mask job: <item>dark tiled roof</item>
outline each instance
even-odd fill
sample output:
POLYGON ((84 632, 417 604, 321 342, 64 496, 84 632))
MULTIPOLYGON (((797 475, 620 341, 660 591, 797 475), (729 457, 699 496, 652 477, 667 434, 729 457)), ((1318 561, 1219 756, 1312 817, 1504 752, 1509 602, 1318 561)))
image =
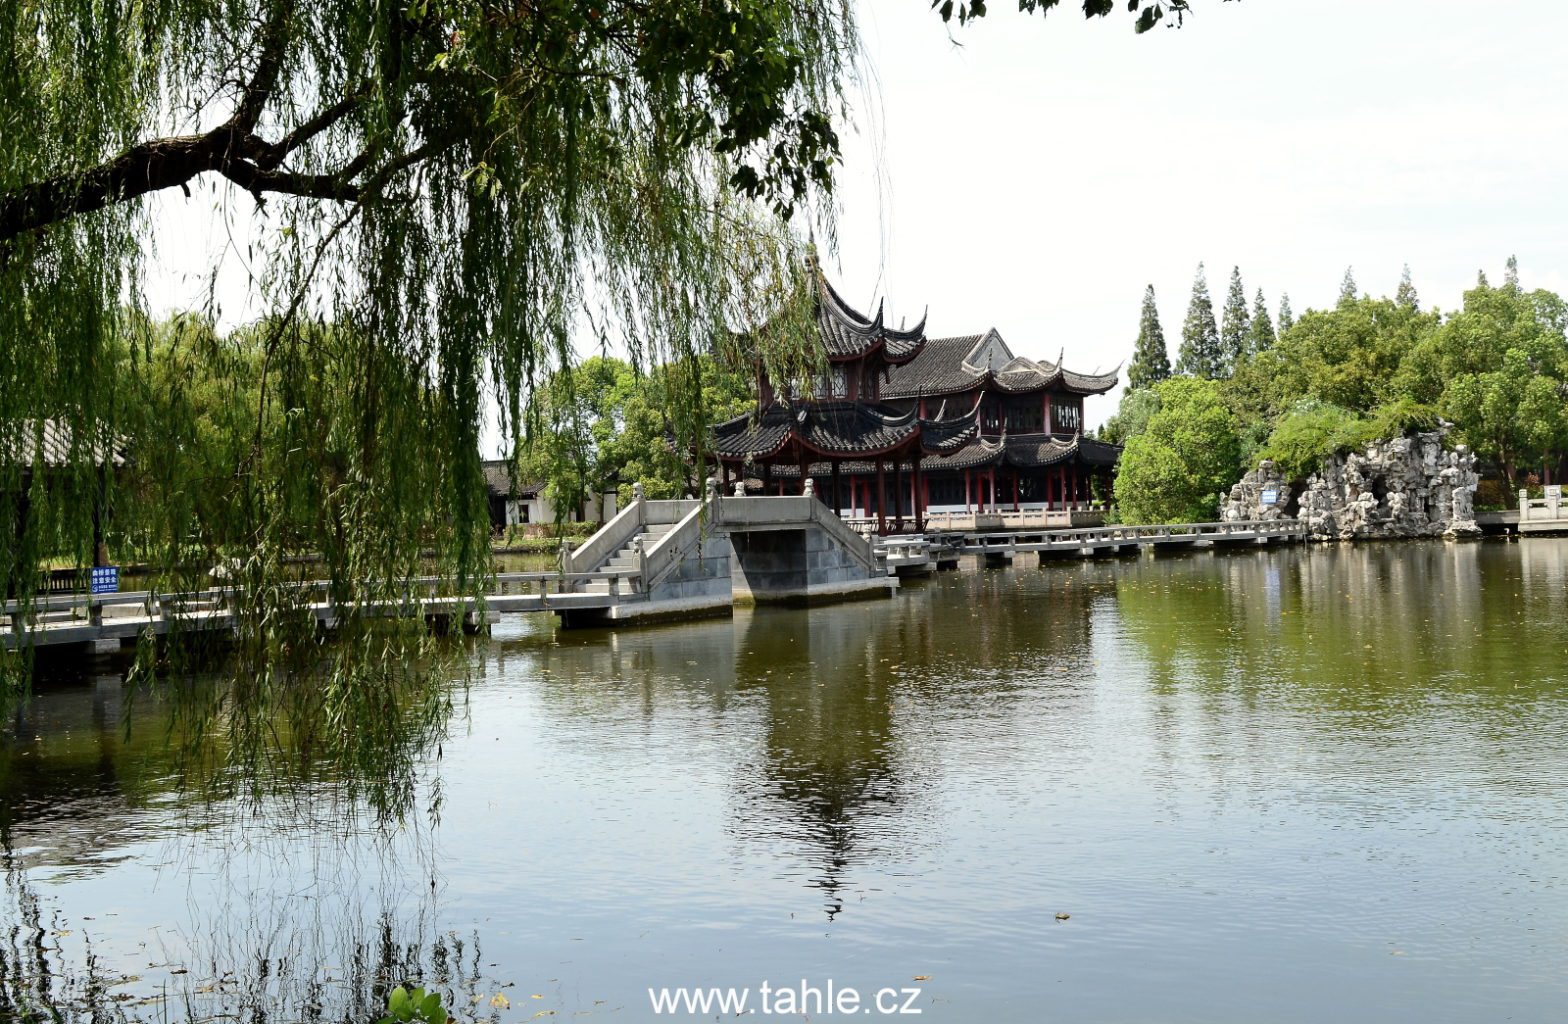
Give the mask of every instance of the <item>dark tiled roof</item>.
POLYGON ((1113 388, 1118 381, 1120 366, 1107 373, 1096 375, 1087 375, 1075 373, 1071 371, 1062 371, 1063 379, 1069 390, 1084 394, 1102 394, 1113 388))
POLYGON ((927 472, 944 471, 960 471, 999 464, 1003 458, 1004 450, 1002 444, 978 438, 955 453, 930 460, 922 468, 927 472))
POLYGON ((100 466, 106 463, 114 467, 124 466, 125 460, 122 449, 123 439, 111 439, 107 431, 100 428, 97 433, 102 434, 77 446, 72 425, 62 420, 50 418, 41 420, 19 420, 0 427, 0 463, 58 469, 77 462, 100 466))
POLYGON ((809 448, 831 454, 877 453, 896 447, 914 436, 920 428, 913 412, 897 415, 869 403, 845 400, 775 403, 758 416, 743 416, 715 426, 715 451, 722 457, 767 457, 780 451, 792 436, 809 448))
POLYGON ((957 337, 928 340, 920 353, 911 361, 891 368, 881 390, 882 395, 887 398, 912 397, 955 393, 972 389, 984 381, 985 373, 965 362, 966 357, 986 335, 969 335, 957 337))
MULTIPOLYGON (((994 441, 974 437, 950 454, 928 455, 922 462, 922 472, 962 471, 1006 465, 1024 469, 1045 468, 1074 461, 1087 466, 1113 466, 1121 451, 1120 447, 1084 437, 1066 439, 1040 434, 1010 436, 994 441)), ((842 474, 872 476, 877 470, 873 461, 850 460, 838 463, 842 474)), ((774 464, 769 472, 774 479, 796 479, 800 475, 797 465, 774 464)), ((831 475, 833 464, 823 461, 810 463, 808 470, 811 476, 826 477, 831 475)), ((761 478, 760 467, 748 471, 751 477, 761 478)), ((890 480, 893 472, 891 465, 885 464, 884 471, 890 480)), ((906 464, 903 471, 906 475, 911 471, 906 464)))
POLYGON ((1020 468, 1035 468, 1052 466, 1071 459, 1077 449, 1076 439, 1063 439, 1044 434, 1009 435, 1005 440, 1007 463, 1020 468))
POLYGON ((776 402, 759 416, 743 415, 714 427, 714 451, 723 458, 766 458, 783 450, 792 436, 810 450, 833 455, 874 454, 898 447, 918 434, 922 451, 928 455, 958 451, 978 437, 978 405, 961 415, 938 420, 918 419, 913 409, 900 413, 873 403, 845 400, 776 402))
POLYGON ((543 482, 528 483, 520 482, 514 487, 509 473, 507 460, 483 460, 482 471, 489 492, 492 496, 503 497, 530 497, 538 493, 544 486, 543 482))
POLYGON ((987 335, 969 335, 952 338, 931 339, 913 360, 891 369, 881 392, 884 398, 903 398, 952 394, 990 385, 1005 393, 1026 393, 1051 388, 1077 394, 1101 394, 1114 387, 1118 379, 1119 367, 1107 374, 1087 375, 1064 370, 1059 363, 1015 357, 994 373, 967 362, 967 357, 987 335))
POLYGON ((1122 451, 1121 446, 1112 444, 1087 437, 1081 437, 1078 441, 1078 452, 1080 461, 1088 465, 1107 466, 1112 466, 1117 463, 1122 451))
POLYGON ((921 442, 923 450, 928 453, 948 454, 961 449, 977 438, 979 429, 978 410, 977 404, 967 415, 943 420, 923 420, 921 424, 922 432, 921 442))
POLYGON ((817 279, 817 319, 829 360, 860 357, 881 344, 888 362, 899 363, 914 357, 926 342, 924 330, 926 319, 925 315, 912 329, 897 329, 886 326, 883 321, 884 307, 880 302, 874 318, 868 318, 850 306, 819 272, 817 279))

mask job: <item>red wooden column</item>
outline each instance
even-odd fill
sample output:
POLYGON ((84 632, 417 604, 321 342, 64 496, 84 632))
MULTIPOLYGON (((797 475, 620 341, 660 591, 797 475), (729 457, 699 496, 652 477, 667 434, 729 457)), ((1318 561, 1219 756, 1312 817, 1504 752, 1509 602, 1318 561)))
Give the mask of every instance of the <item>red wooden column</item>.
POLYGON ((1013 509, 1015 512, 1020 510, 1020 474, 1016 467, 1013 472, 1013 509))
POLYGON ((974 512, 971 489, 972 475, 972 470, 966 468, 964 472, 965 494, 965 500, 966 512, 974 512))
POLYGON ((831 463, 831 471, 833 506, 836 515, 843 517, 840 463, 835 458, 831 463))
POLYGON ((901 463, 896 457, 893 462, 893 493, 895 505, 894 513, 895 519, 895 529, 901 532, 903 528, 904 518, 903 512, 901 463))
POLYGON ((917 450, 913 462, 913 482, 912 493, 916 533, 924 531, 924 512, 925 504, 922 500, 925 486, 925 482, 922 475, 920 454, 917 450))
POLYGON ((879 534, 887 534, 884 502, 885 486, 884 467, 883 462, 879 457, 876 461, 876 504, 879 534))

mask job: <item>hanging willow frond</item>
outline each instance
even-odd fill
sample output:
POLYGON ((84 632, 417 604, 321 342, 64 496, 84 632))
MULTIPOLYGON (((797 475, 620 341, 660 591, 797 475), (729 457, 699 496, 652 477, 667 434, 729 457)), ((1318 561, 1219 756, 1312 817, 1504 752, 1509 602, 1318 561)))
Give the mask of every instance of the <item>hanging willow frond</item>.
MULTIPOLYGON (((479 447, 486 411, 497 406, 514 441, 534 379, 572 360, 574 332, 585 318, 614 333, 640 363, 693 357, 797 300, 804 248, 790 219, 817 207, 838 156, 836 131, 857 47, 849 5, 842 1, 648 3, 637 0, 393 3, 197 0, 160 4, 0 0, 0 228, 0 499, 12 528, 0 531, 0 579, 9 599, 32 600, 41 562, 88 565, 108 547, 119 562, 144 561, 166 592, 209 583, 214 567, 235 590, 239 666, 191 734, 210 753, 210 727, 222 722, 233 763, 321 756, 376 774, 389 767, 348 736, 386 734, 441 702, 409 697, 397 679, 431 662, 422 624, 387 624, 373 609, 406 595, 408 577, 438 572, 454 591, 478 592, 491 567, 479 447), (253 264, 263 319, 224 333, 207 313, 154 322, 142 296, 150 197, 212 181, 256 207, 253 264), (326 578, 337 642, 324 643, 299 583, 326 578), (64 458, 43 462, 31 440, 41 422, 73 439, 64 458), (105 472, 92 439, 108 436, 125 464, 105 472)), ((2 658, 9 693, 24 678, 22 658, 2 658)), ((682 444, 700 445, 701 416, 672 416, 693 432, 682 444)))

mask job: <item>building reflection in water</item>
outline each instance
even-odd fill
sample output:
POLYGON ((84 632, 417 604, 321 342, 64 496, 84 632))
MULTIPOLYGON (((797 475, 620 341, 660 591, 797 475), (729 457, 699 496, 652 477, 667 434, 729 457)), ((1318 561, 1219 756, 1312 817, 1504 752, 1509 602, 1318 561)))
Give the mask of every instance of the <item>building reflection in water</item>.
POLYGON ((1065 715, 1086 698, 1092 678, 1092 606, 1115 592, 1086 574, 1067 569, 1026 567, 1009 572, 963 572, 909 585, 893 600, 821 607, 804 614, 786 609, 737 610, 732 619, 611 633, 537 634, 503 646, 496 668, 502 675, 523 671, 544 680, 548 706, 562 716, 683 714, 692 704, 745 736, 729 770, 733 833, 745 843, 775 848, 807 885, 819 889, 828 919, 842 912, 857 864, 894 865, 910 849, 939 836, 923 800, 944 770, 933 721, 981 723, 982 728, 1009 729, 1016 713, 1037 714, 1041 678, 1057 687, 1052 711, 1065 715))

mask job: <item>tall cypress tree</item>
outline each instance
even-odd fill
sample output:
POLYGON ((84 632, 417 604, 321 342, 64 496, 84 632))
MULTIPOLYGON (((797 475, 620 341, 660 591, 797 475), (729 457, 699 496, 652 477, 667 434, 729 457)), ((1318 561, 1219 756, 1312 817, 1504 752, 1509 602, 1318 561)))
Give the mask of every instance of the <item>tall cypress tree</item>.
POLYGON ((1223 313, 1221 332, 1221 346, 1224 369, 1224 375, 1229 376, 1237 364, 1244 360, 1250 352, 1250 321, 1244 289, 1238 266, 1233 269, 1223 313))
POLYGON ((1134 353, 1127 371, 1127 381, 1129 388, 1134 389, 1148 387, 1169 377, 1171 370, 1163 329, 1159 320, 1154 287, 1151 283, 1144 293, 1140 321, 1140 326, 1134 353))
POLYGON ((1217 379, 1224 375, 1224 359, 1217 325, 1202 263, 1199 263, 1188 311, 1183 327, 1182 342, 1177 367, 1179 372, 1209 379, 1217 379))
POLYGON ((1341 283, 1338 301, 1339 307, 1355 302, 1357 298, 1357 286, 1353 276, 1353 267, 1347 267, 1341 283))
POLYGON ((1519 285, 1518 265, 1516 256, 1511 255, 1506 262, 1504 287, 1518 289, 1519 285))
POLYGON ((1281 337, 1294 325, 1294 319, 1288 294, 1282 292, 1280 303, 1278 321, 1278 333, 1281 337))
MULTIPOLYGON (((1276 342, 1277 336, 1265 302, 1264 295, 1260 287, 1256 294, 1252 315, 1250 335, 1251 350, 1256 354, 1269 350, 1276 342)), ((1282 314, 1286 310, 1282 305, 1282 314)))
POLYGON ((1396 294, 1396 303, 1401 307, 1416 312, 1419 308, 1418 295, 1413 283, 1409 264, 1404 264, 1401 279, 1396 294))

